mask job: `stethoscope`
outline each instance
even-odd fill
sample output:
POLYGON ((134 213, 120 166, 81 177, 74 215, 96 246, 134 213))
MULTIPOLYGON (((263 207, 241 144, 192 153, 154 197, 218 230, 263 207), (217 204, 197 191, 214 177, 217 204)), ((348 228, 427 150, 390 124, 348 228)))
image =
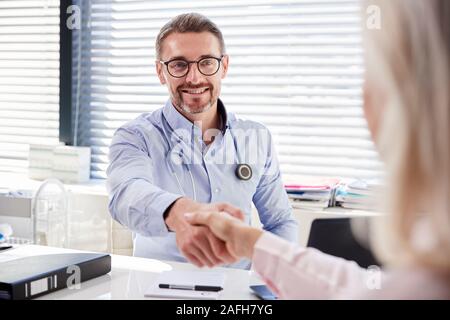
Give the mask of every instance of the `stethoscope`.
MULTIPOLYGON (((238 160, 238 163, 235 170, 235 174, 238 179, 243 181, 247 181, 251 179, 253 174, 252 169, 250 165, 242 162, 239 151, 237 147, 236 137, 234 135, 232 128, 227 124, 227 128, 231 135, 235 149, 238 160)), ((172 161, 173 160, 169 159, 174 149, 168 139, 163 133, 163 135, 170 148, 166 156, 166 158, 170 166, 170 168, 177 182, 179 188, 182 194, 186 194, 183 189, 179 179, 173 167, 172 161)), ((193 191, 193 195, 194 201, 197 201, 195 182, 190 168, 188 164, 183 161, 182 149, 179 154, 182 163, 186 168, 189 174, 193 191)), ((180 137, 176 135, 176 134, 172 129, 172 134, 175 134, 179 143, 184 140, 180 137)))
POLYGON ((241 159, 240 154, 237 147, 236 139, 230 126, 227 126, 232 137, 237 157, 239 162, 236 167, 235 172, 236 177, 241 180, 246 181, 251 179, 252 177, 252 169, 250 165, 242 162, 241 159))

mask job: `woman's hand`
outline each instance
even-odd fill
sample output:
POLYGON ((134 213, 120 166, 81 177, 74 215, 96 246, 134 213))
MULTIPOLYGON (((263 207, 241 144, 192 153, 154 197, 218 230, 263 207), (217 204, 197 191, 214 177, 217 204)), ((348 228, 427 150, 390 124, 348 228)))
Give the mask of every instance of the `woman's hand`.
POLYGON ((200 212, 187 213, 184 215, 186 220, 193 225, 202 225, 208 227, 215 236, 225 242, 228 251, 236 258, 246 257, 250 259, 252 258, 254 246, 257 241, 263 232, 262 230, 248 226, 242 221, 244 217, 239 217, 241 220, 232 216, 226 212, 198 211, 200 212))
POLYGON ((215 212, 225 211, 234 216, 243 219, 244 215, 240 209, 226 203, 218 203, 208 204, 200 203, 184 197, 175 201, 165 217, 165 221, 168 229, 176 233, 176 244, 182 254, 192 263, 199 267, 207 266, 212 267, 226 263, 231 263, 236 262, 237 258, 228 251, 226 244, 212 233, 208 227, 190 224, 185 220, 184 213, 189 212, 215 212))

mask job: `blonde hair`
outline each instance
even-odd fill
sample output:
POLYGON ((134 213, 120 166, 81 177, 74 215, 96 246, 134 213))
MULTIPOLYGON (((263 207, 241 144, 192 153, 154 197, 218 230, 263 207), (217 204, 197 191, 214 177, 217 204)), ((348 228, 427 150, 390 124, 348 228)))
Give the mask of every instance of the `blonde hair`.
POLYGON ((450 77, 450 2, 446 0, 366 0, 366 8, 372 4, 381 10, 381 29, 365 28, 366 79, 368 88, 376 93, 370 100, 374 105, 382 109, 376 144, 385 163, 388 174, 386 199, 388 214, 381 225, 375 227, 373 241, 377 255, 387 264, 406 265, 419 265, 440 273, 450 274, 450 156, 450 95, 449 91, 450 77))

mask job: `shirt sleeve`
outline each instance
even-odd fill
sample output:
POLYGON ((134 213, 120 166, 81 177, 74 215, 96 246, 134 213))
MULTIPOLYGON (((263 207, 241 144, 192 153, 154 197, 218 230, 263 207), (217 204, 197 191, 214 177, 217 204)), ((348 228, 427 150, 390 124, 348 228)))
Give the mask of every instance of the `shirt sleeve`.
POLYGON ((109 210, 113 218, 133 231, 145 236, 164 236, 169 232, 165 223, 163 216, 166 209, 176 200, 183 195, 170 193, 154 185, 152 176, 153 168, 153 162, 147 150, 144 139, 138 130, 133 130, 133 128, 121 127, 115 134, 112 140, 109 153, 110 164, 107 170, 107 187, 109 195, 109 210))
POLYGON ((256 242, 253 255, 253 268, 269 285, 274 292, 282 299, 339 299, 347 296, 351 296, 351 292, 361 291, 367 288, 366 281, 366 270, 358 266, 355 262, 332 256, 311 248, 304 248, 286 241, 269 233, 265 232, 256 242))
POLYGON ((253 202, 257 210, 264 229, 273 233, 285 239, 293 242, 297 242, 298 236, 298 225, 292 214, 292 208, 289 202, 288 197, 283 184, 276 152, 269 132, 269 138, 268 149, 264 170, 253 197, 253 202))

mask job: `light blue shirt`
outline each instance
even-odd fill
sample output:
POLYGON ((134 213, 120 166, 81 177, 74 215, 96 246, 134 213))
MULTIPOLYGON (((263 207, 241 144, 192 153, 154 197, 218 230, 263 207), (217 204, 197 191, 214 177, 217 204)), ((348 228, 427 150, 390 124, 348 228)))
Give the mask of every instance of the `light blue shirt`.
MULTIPOLYGON (((134 247, 134 255, 138 256, 164 260, 187 261, 177 248, 175 233, 168 230, 163 217, 164 212, 176 199, 185 196, 203 203, 226 202, 244 211, 246 223, 251 223, 252 202, 254 204, 264 229, 293 242, 297 241, 298 230, 287 195, 283 186, 277 158, 268 129, 257 122, 239 119, 234 114, 226 112, 222 102, 218 99, 218 112, 221 117, 223 130, 217 130, 214 141, 206 146, 202 139, 202 131, 198 124, 193 124, 176 110, 169 100, 163 108, 150 113, 146 113, 120 127, 115 133, 110 147, 107 185, 110 198, 109 209, 113 218, 133 231, 134 247), (235 171, 238 163, 250 164, 253 174, 250 180, 244 181, 237 178, 235 171)), ((247 268, 251 265, 248 260, 242 260, 231 267, 247 268)))

